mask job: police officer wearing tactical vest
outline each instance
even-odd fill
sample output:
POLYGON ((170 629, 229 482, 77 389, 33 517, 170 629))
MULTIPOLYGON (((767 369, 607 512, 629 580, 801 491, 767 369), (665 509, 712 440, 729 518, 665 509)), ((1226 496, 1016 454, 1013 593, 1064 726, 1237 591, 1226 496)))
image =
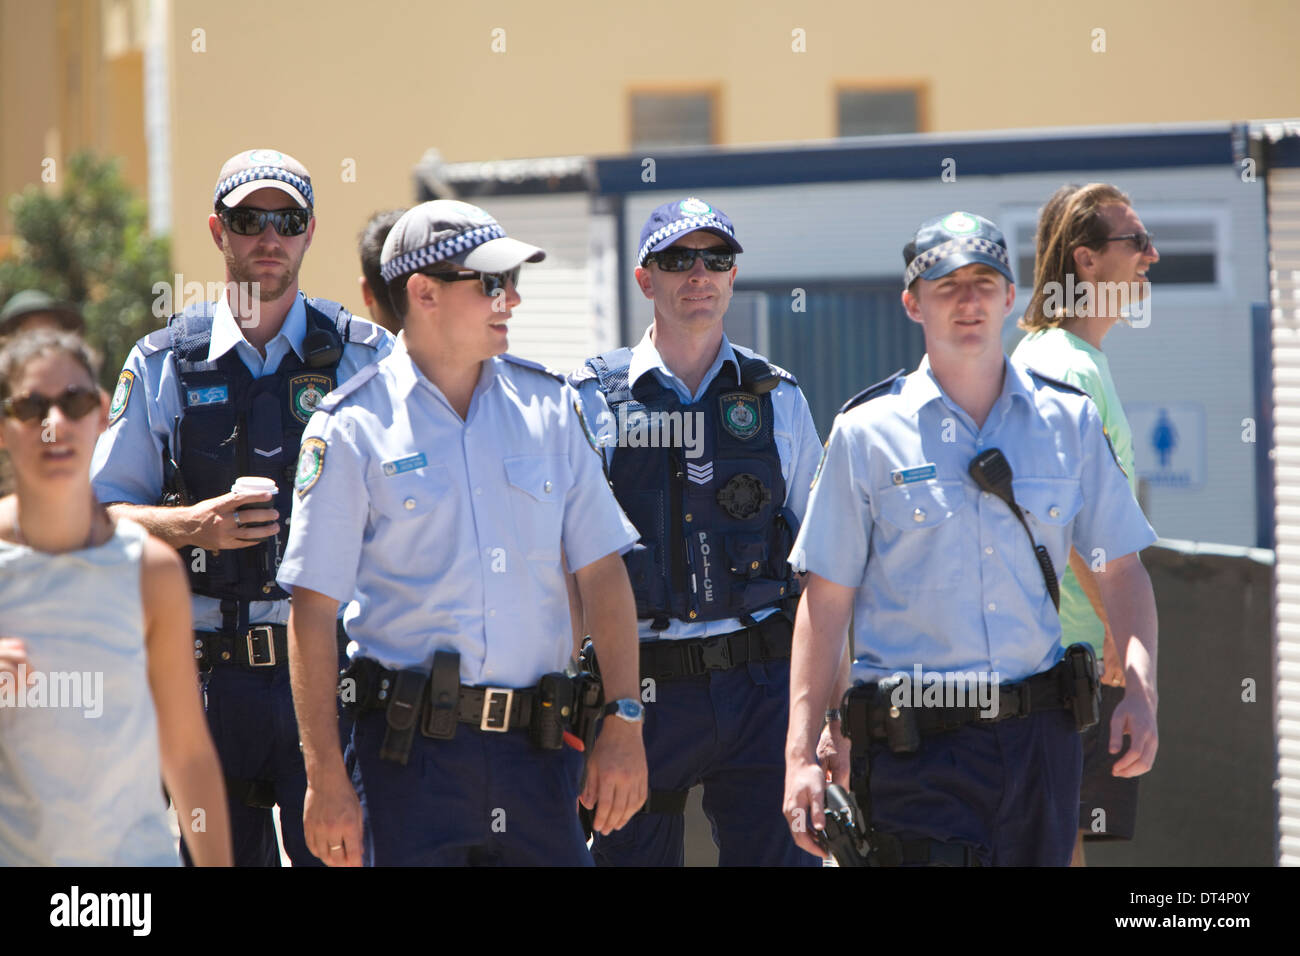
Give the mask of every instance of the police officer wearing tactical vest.
POLYGON ((682 865, 685 797, 692 786, 703 783, 703 808, 713 825, 721 865, 816 865, 817 859, 794 846, 781 815, 783 730, 786 716, 791 626, 799 582, 785 560, 798 527, 821 448, 806 400, 792 374, 728 340, 722 329, 736 273, 735 255, 742 251, 734 225, 722 211, 694 197, 663 204, 653 211, 641 232, 635 277, 643 294, 654 302, 654 321, 639 344, 593 357, 571 379, 580 389, 589 422, 604 446, 609 477, 620 503, 641 534, 639 547, 625 556, 637 602, 651 793, 644 811, 619 833, 594 836, 593 853, 599 865, 682 865))
POLYGON ((592 865, 574 805, 597 805, 596 830, 620 828, 644 801, 646 773, 637 691, 634 602, 620 554, 637 540, 605 481, 599 453, 584 433, 576 394, 558 373, 506 353, 521 266, 544 258, 543 250, 509 237, 486 211, 464 202, 441 200, 411 208, 394 225, 382 248, 382 276, 402 332, 391 355, 329 396, 312 419, 300 453, 290 543, 278 580, 294 592, 289 638, 309 782, 304 823, 309 846, 332 865, 592 865), (565 673, 574 649, 565 567, 573 570, 604 670, 604 708, 588 680, 565 673), (335 609, 356 593, 345 627, 359 648, 341 682, 333 670, 330 638, 335 609), (346 762, 331 730, 335 685, 356 717, 346 762), (588 755, 585 786, 580 789, 581 747, 588 755), (604 713, 598 737, 589 732, 604 713))
MULTIPOLYGON (((798 844, 817 853, 828 768, 839 785, 850 783, 861 809, 859 853, 879 865, 1067 865, 1074 842, 1081 769, 1080 732, 1098 720, 1098 683, 1089 646, 1060 647, 1057 574, 1073 547, 1106 557, 1098 578, 1103 604, 1135 675, 1155 675, 1156 615, 1151 583, 1136 553, 1155 540, 1104 433, 1097 409, 1085 393, 1005 358, 1000 334, 1016 297, 1005 241, 992 221, 958 211, 924 223, 905 249, 903 308, 924 330, 926 353, 917 371, 894 376, 851 399, 837 416, 790 562, 808 574, 795 628, 785 810, 798 844), (823 720, 822 701, 845 690, 835 673, 851 617, 854 629, 853 688, 823 720), (828 758, 823 768, 815 756, 820 732, 828 758)), ((1131 746, 1144 770, 1154 757, 1154 686, 1144 686, 1133 706, 1142 710, 1131 746)))
POLYGON ((241 152, 225 163, 218 177, 208 228, 226 263, 226 293, 219 301, 192 305, 134 345, 113 394, 108 430, 98 443, 91 473, 98 498, 180 550, 194 591, 195 655, 205 679, 207 717, 225 773, 236 865, 280 865, 271 807, 280 805, 283 845, 293 865, 319 865, 303 840, 301 818, 306 779, 290 692, 287 653, 288 594, 275 584, 276 568, 286 546, 293 476, 302 433, 315 407, 329 391, 391 350, 392 336, 372 323, 354 318, 338 302, 304 297, 298 290, 298 273, 316 226, 311 179, 302 164, 281 152, 261 149, 241 152), (231 492, 237 478, 271 479, 277 492, 231 492))

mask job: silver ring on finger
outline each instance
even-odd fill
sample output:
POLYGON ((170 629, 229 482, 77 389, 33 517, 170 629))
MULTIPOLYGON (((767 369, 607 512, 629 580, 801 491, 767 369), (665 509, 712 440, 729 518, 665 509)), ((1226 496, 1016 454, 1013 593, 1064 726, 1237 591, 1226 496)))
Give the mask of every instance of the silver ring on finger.
POLYGON ((337 845, 329 845, 329 851, 334 852, 342 849, 342 844, 337 845))
POLYGON ((234 521, 236 528, 241 528, 243 527, 240 520, 240 514, 237 510, 234 514, 234 521))

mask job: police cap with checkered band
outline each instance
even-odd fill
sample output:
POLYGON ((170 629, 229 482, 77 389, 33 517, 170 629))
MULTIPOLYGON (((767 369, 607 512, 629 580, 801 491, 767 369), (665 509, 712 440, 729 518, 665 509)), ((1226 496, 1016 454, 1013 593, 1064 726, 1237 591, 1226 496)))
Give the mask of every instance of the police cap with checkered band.
POLYGON ((228 159, 220 171, 214 193, 214 207, 219 211, 223 206, 233 208, 254 192, 264 188, 274 188, 286 193, 301 208, 314 209, 314 197, 309 173, 301 163, 289 155, 271 149, 253 149, 242 152, 228 159))
POLYGON ((642 228, 638 248, 638 265, 643 267, 650 254, 668 248, 684 235, 701 230, 716 234, 733 252, 744 252, 735 235, 735 228, 731 221, 723 212, 694 196, 662 204, 651 213, 642 228))
POLYGON ((525 262, 541 262, 546 254, 541 248, 510 238, 490 214, 477 206, 456 200, 435 200, 420 204, 407 211, 394 225, 386 238, 381 255, 381 276, 386 283, 441 262, 449 262, 469 270, 492 273, 509 271, 525 262))
POLYGON ((1006 242, 1002 232, 992 221, 974 214, 958 211, 925 221, 903 251, 905 263, 904 287, 909 286, 917 279, 936 280, 966 265, 983 264, 992 267, 1014 283, 1006 242))

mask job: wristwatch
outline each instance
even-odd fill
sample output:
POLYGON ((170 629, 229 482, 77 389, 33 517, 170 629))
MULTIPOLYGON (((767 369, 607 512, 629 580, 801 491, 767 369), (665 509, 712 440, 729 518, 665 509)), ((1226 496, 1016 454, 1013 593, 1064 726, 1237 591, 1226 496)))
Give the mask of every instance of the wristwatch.
POLYGON ((644 719, 644 707, 639 701, 631 698, 623 698, 608 703, 603 710, 603 715, 607 717, 616 714, 621 719, 630 723, 641 723, 644 719))

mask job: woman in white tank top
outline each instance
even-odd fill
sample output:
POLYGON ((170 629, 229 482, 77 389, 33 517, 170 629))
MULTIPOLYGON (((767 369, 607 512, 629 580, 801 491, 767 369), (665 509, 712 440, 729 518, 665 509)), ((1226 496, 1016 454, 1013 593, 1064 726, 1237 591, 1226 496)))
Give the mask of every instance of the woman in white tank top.
POLYGON ((0 445, 10 453, 17 493, 0 499, 0 865, 176 865, 179 861, 161 785, 165 782, 190 852, 199 865, 230 865, 231 851, 225 794, 219 765, 204 719, 190 643, 190 601, 184 571, 176 553, 129 520, 112 521, 93 496, 88 475, 95 441, 107 424, 107 399, 95 384, 94 359, 76 336, 44 330, 16 335, 0 352, 0 445))

